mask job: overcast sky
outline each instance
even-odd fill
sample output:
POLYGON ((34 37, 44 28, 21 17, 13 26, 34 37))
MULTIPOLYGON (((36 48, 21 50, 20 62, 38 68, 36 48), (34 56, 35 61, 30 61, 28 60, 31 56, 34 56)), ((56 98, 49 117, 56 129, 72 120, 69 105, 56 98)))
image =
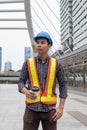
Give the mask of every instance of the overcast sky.
MULTIPOLYGON (((12 69, 17 70, 19 70, 21 68, 24 61, 24 47, 28 47, 27 46, 31 47, 30 39, 28 34, 28 30, 0 30, 0 47, 2 47, 2 70, 4 70, 4 63, 8 61, 11 61, 12 63, 12 69)), ((55 48, 56 46, 60 47, 60 37, 55 30, 51 24, 48 20, 47 17, 50 18, 51 22, 55 25, 56 29, 58 29, 58 32, 60 32, 60 25, 55 16, 53 16, 53 13, 48 9, 46 5, 43 1, 44 0, 37 0, 39 3, 42 9, 46 12, 47 16, 44 15, 41 11, 39 7, 34 0, 31 1, 32 8, 33 26, 34 30, 34 34, 38 33, 40 30, 40 29, 35 22, 36 21, 43 31, 47 31, 47 30, 42 23, 43 20, 44 23, 50 31, 50 34, 54 37, 57 42, 56 41, 55 48), (36 14, 33 9, 33 8, 37 10, 38 15, 40 16, 42 20, 42 22, 36 15, 36 14)), ((27 26, 26 22, 8 22, 0 21, 0 27, 27 27, 27 26)), ((0 19, 9 18, 25 18, 25 13, 1 13, 0 11, 0 19)), ((24 9, 24 5, 23 3, 17 4, 18 3, 14 4, 0 4, 0 10, 9 9, 24 9)), ((58 14, 58 18, 59 16, 59 6, 57 0, 52 0, 48 1, 46 0, 51 8, 54 12, 54 13, 58 14)), ((55 44, 55 41, 54 42, 55 44)))

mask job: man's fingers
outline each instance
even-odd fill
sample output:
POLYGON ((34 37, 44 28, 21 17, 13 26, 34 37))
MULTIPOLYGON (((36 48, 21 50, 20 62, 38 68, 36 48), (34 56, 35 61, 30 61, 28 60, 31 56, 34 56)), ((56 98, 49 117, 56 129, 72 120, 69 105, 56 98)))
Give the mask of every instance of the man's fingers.
POLYGON ((59 108, 54 108, 56 107, 52 108, 55 109, 55 113, 52 117, 53 121, 57 121, 62 115, 62 114, 59 108))
POLYGON ((52 119, 55 119, 56 118, 57 112, 55 112, 55 113, 52 117, 52 119))
POLYGON ((35 93, 30 90, 29 90, 26 96, 34 100, 36 99, 36 97, 35 93))

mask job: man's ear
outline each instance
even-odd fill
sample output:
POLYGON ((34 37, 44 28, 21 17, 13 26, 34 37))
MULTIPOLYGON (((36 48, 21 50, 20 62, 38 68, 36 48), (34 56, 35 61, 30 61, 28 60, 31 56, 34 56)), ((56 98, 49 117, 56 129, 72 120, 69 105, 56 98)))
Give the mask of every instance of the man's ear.
POLYGON ((50 43, 49 45, 48 43, 49 47, 50 49, 51 47, 50 43))

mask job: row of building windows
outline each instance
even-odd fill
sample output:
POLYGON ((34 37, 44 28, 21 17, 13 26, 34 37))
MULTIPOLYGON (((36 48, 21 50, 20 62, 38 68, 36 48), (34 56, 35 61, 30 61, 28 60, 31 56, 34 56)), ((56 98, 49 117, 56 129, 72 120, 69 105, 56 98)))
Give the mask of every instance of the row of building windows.
POLYGON ((72 7, 74 7, 76 5, 77 1, 75 0, 73 0, 72 3, 72 7))
POLYGON ((61 28, 65 27, 64 26, 67 22, 72 24, 72 18, 71 14, 66 14, 64 19, 61 19, 61 28))
POLYGON ((63 34, 65 35, 61 36, 61 41, 64 42, 67 38, 72 37, 72 32, 68 31, 65 31, 67 32, 63 34))
POLYGON ((77 10, 72 10, 73 14, 72 17, 73 15, 73 17, 77 15, 77 14, 81 9, 83 7, 78 6, 80 7, 75 9, 77 10))
POLYGON ((68 3, 66 7, 61 7, 62 9, 61 14, 60 14, 62 18, 68 9, 68 3))
POLYGON ((80 3, 80 1, 76 1, 75 5, 72 5, 73 8, 72 9, 73 12, 77 10, 78 8, 78 12, 80 10, 79 7, 80 7, 84 9, 84 5, 86 5, 87 1, 83 1, 85 2, 81 4, 82 0, 80 3))
POLYGON ((87 24, 87 16, 84 17, 84 18, 77 22, 78 21, 74 21, 73 24, 73 28, 74 28, 78 25, 79 25, 80 23, 81 27, 85 24, 87 24))
POLYGON ((72 30, 72 25, 68 23, 67 22, 61 30, 61 35, 65 35, 64 34, 67 30, 68 29, 72 30))
POLYGON ((86 39, 87 39, 87 37, 86 35, 85 37, 78 41, 78 43, 83 42, 81 41, 85 40, 87 42, 87 40, 84 39, 86 39))
POLYGON ((73 22, 73 28, 76 28, 76 26, 80 26, 81 27, 86 21, 87 23, 87 18, 85 17, 82 19, 78 18, 81 20, 79 21, 80 20, 74 21, 73 22))
MULTIPOLYGON (((87 29, 86 29, 80 33, 80 34, 76 35, 76 37, 73 38, 76 39, 81 36, 81 35, 87 31, 87 29)), ((74 35, 75 35, 75 34, 74 35)))
POLYGON ((72 2, 67 1, 65 0, 64 3, 65 4, 61 4, 60 11, 60 15, 65 11, 63 10, 67 10, 67 6, 68 8, 72 8, 72 2))
POLYGON ((81 10, 80 13, 79 11, 77 16, 76 14, 73 18, 74 22, 75 21, 79 18, 81 17, 81 19, 83 19, 85 15, 85 10, 81 10))
POLYGON ((84 27, 87 26, 87 20, 85 20, 85 22, 81 24, 79 24, 79 23, 72 28, 77 31, 74 31, 75 34, 78 30, 79 32, 79 29, 84 27))
POLYGON ((68 2, 68 0, 60 0, 61 7, 64 7, 68 2))
POLYGON ((85 13, 85 10, 81 11, 83 12, 77 13, 79 14, 75 16, 77 17, 73 17, 74 21, 78 20, 78 18, 81 18, 80 22, 84 17, 85 13))
POLYGON ((68 7, 66 10, 65 8, 62 14, 61 12, 61 19, 64 19, 65 15, 68 14, 68 7))
POLYGON ((73 5, 73 11, 77 9, 79 5, 77 2, 74 7, 73 5))
POLYGON ((69 3, 71 4, 72 2, 72 0, 60 0, 60 5, 63 7, 69 3))
POLYGON ((67 17, 63 20, 61 20, 61 28, 65 27, 64 26, 64 24, 68 23, 70 20, 70 19, 68 15, 65 16, 67 17))
POLYGON ((82 42, 84 45, 83 41, 86 41, 85 45, 86 43, 87 45, 87 37, 85 35, 85 37, 78 41, 79 42, 74 42, 74 46, 81 45, 82 45, 82 42), (80 43, 81 43, 81 44, 80 45, 80 43))
POLYGON ((68 26, 68 28, 72 28, 72 22, 68 20, 67 19, 66 24, 65 22, 62 26, 61 24, 62 28, 61 26, 61 31, 63 34, 65 30, 68 26))
MULTIPOLYGON (((72 33, 75 35, 76 35, 81 29, 83 33, 84 29, 81 28, 83 27, 78 27, 80 28, 76 28, 78 29, 72 33)), ((86 25, 85 23, 84 26, 86 25)))
POLYGON ((67 4, 66 8, 63 7, 63 9, 60 14, 62 20, 63 18, 64 20, 65 14, 68 14, 70 12, 72 12, 72 6, 67 4))
POLYGON ((72 12, 67 10, 66 14, 62 17, 61 18, 61 24, 65 23, 66 19, 69 18, 70 18, 71 21, 72 19, 72 12))

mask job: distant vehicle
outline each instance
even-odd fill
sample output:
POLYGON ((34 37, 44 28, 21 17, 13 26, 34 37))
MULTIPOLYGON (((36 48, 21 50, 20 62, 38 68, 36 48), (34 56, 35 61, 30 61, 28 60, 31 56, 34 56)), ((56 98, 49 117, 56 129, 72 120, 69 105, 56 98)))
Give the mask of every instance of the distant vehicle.
MULTIPOLYGON (((75 76, 75 80, 78 81, 83 81, 83 78, 80 73, 76 73, 75 76)), ((74 76, 70 76, 69 78, 68 76, 69 79, 74 80, 74 76)))

